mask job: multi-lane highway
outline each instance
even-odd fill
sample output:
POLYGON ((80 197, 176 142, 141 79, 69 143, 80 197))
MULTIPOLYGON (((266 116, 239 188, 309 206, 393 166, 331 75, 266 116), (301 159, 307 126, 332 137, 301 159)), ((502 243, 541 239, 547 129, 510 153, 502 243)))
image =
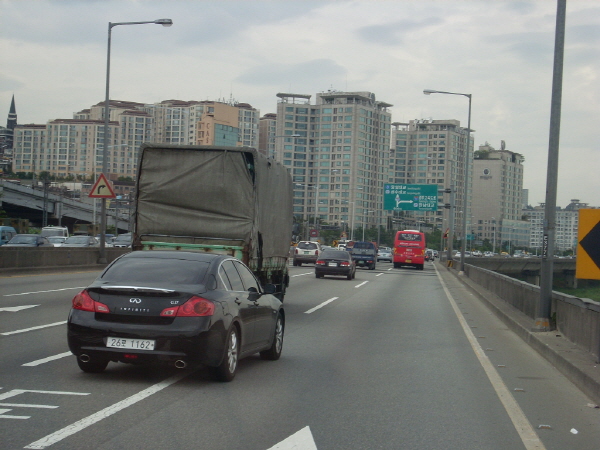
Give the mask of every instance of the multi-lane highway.
POLYGON ((67 348, 65 324, 72 297, 98 274, 88 272, 0 277, 0 449, 242 449, 246 450, 291 449, 305 450, 362 449, 597 449, 600 442, 600 409, 503 325, 477 299, 440 266, 428 262, 424 271, 392 269, 390 263, 378 263, 376 271, 358 269, 355 281, 336 278, 315 279, 313 266, 290 267, 291 283, 285 300, 287 323, 282 359, 273 362, 254 357, 242 361, 236 379, 230 383, 213 383, 204 370, 161 370, 111 363, 103 374, 82 373, 67 348))

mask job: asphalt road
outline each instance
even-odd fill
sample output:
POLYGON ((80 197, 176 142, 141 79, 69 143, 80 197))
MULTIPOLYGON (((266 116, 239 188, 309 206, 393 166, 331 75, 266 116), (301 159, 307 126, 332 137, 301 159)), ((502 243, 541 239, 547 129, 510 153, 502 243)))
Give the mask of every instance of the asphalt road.
POLYGON ((65 323, 72 297, 96 276, 96 272, 0 277, 0 448, 101 449, 242 449, 246 450, 421 449, 597 449, 600 442, 600 409, 495 318, 475 297, 449 275, 428 262, 424 271, 392 268, 390 263, 378 263, 376 271, 358 269, 356 279, 334 278, 315 279, 313 266, 290 267, 291 283, 285 302, 287 323, 282 359, 272 362, 253 357, 241 362, 236 379, 230 383, 212 383, 204 370, 158 370, 111 363, 103 374, 81 373, 67 347, 65 323))

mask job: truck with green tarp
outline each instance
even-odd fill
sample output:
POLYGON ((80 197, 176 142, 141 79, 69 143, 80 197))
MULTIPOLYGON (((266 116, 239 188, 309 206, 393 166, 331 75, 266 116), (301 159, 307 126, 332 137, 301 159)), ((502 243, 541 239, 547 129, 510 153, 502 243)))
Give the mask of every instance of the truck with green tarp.
POLYGON ((276 285, 278 296, 282 301, 289 283, 288 260, 293 221, 291 177, 284 166, 248 147, 190 146, 163 144, 143 144, 140 149, 133 218, 134 219, 132 250, 178 250, 211 252, 230 255, 239 259, 251 269, 263 285, 268 283, 276 285))

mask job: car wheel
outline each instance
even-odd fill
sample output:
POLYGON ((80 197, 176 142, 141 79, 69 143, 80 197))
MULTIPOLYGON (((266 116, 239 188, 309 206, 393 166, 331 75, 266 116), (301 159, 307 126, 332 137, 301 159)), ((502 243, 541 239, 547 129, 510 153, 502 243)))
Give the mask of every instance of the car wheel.
POLYGON ((100 373, 104 371, 107 366, 109 361, 104 359, 92 359, 86 362, 80 361, 82 360, 77 356, 77 364, 81 370, 87 373, 100 373))
POLYGON ((315 272, 315 277, 317 278, 321 278, 322 274, 321 276, 318 272, 315 272))
POLYGON ((353 278, 353 277, 352 273, 348 273, 347 278, 348 280, 352 280, 353 278))
POLYGON ((284 334, 284 323, 281 314, 278 314, 275 326, 275 329, 272 346, 268 350, 260 352, 260 357, 265 360, 279 360, 282 350, 284 334))
POLYGON ((298 266, 302 266, 302 262, 297 262, 296 266, 297 265, 298 266))
POLYGON ((222 362, 219 366, 210 368, 211 376, 214 380, 228 382, 233 380, 235 376, 239 360, 239 338, 237 328, 234 325, 228 332, 226 343, 226 352, 222 362))

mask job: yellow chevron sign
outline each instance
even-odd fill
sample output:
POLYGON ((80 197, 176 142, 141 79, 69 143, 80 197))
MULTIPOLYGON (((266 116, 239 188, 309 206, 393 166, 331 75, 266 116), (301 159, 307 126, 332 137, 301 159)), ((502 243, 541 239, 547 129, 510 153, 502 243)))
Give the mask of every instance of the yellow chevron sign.
POLYGON ((600 279, 600 209, 579 209, 579 216, 578 239, 576 267, 576 278, 581 279, 600 279))

